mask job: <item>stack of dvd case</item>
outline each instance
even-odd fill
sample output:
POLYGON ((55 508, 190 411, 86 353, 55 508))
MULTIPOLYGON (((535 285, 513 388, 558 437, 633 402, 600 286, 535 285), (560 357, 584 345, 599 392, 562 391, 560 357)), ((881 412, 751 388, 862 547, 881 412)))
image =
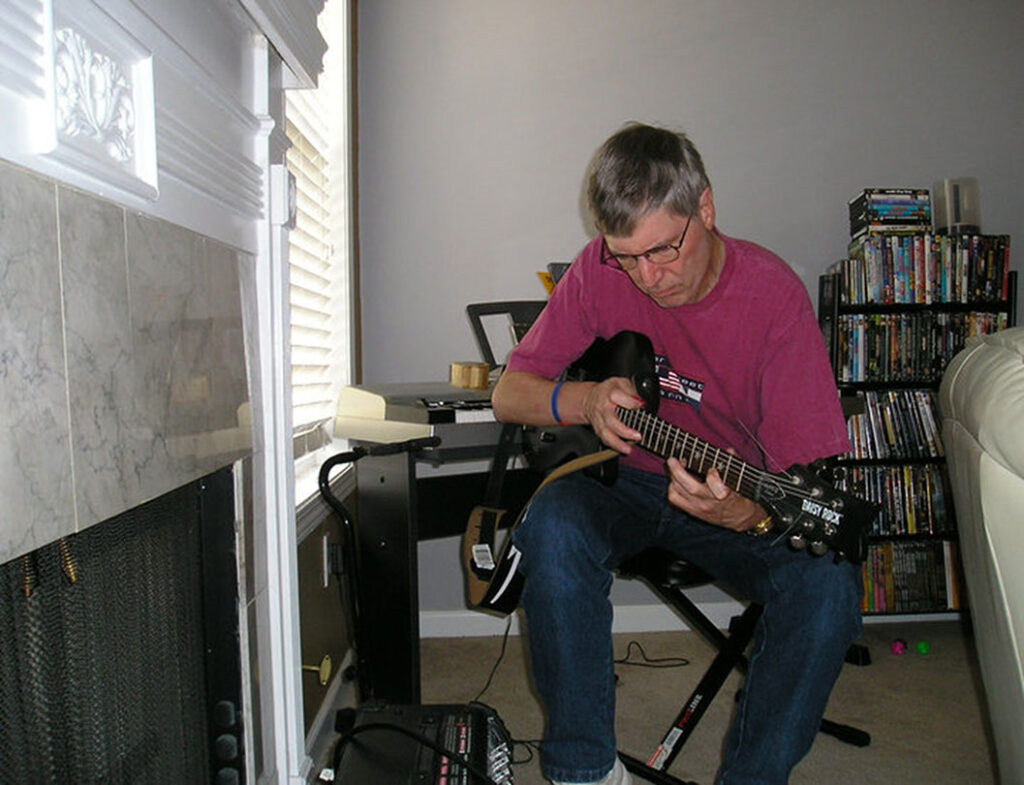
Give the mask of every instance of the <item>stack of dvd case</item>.
POLYGON ((866 188, 857 196, 849 201, 850 236, 855 239, 871 232, 925 232, 932 230, 931 198, 929 189, 907 188, 866 188))

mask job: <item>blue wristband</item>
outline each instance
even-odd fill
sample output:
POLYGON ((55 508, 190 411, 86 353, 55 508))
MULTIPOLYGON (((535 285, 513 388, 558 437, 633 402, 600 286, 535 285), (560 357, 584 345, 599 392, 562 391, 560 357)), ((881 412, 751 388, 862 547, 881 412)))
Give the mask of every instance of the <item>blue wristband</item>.
POLYGON ((557 405, 557 399, 560 389, 564 383, 564 381, 559 381, 555 386, 552 393, 550 405, 551 411, 555 422, 560 425, 564 425, 559 413, 557 405))

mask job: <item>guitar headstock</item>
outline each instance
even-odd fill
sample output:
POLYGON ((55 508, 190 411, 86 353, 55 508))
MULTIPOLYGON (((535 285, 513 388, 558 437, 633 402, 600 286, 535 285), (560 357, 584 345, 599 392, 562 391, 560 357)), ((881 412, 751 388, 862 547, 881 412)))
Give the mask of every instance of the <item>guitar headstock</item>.
POLYGON ((855 563, 861 563, 867 556, 867 535, 880 507, 875 504, 837 489, 813 471, 801 466, 794 466, 784 472, 773 475, 759 488, 758 501, 771 510, 774 521, 773 531, 786 535, 791 547, 798 550, 807 549, 811 554, 820 556, 832 550, 838 558, 846 558, 855 563))

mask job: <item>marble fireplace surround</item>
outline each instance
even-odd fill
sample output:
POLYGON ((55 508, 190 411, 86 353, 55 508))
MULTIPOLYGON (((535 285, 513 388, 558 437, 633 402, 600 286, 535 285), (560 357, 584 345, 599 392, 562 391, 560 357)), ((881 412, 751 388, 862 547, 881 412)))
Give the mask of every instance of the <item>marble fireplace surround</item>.
POLYGON ((4 499, 0 525, 0 564, 93 525, 250 454, 252 444, 243 314, 243 292, 251 300, 252 256, 162 220, 137 213, 5 163, 0 163, 0 401, 0 498, 4 499))

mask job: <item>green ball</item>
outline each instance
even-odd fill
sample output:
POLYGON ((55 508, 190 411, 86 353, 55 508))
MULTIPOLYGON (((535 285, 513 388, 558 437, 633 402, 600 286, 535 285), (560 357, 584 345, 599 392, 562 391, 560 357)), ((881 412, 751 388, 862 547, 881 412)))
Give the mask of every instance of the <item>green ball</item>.
POLYGON ((924 655, 929 653, 931 648, 931 644, 927 641, 922 640, 917 643, 916 646, 918 653, 924 655))

